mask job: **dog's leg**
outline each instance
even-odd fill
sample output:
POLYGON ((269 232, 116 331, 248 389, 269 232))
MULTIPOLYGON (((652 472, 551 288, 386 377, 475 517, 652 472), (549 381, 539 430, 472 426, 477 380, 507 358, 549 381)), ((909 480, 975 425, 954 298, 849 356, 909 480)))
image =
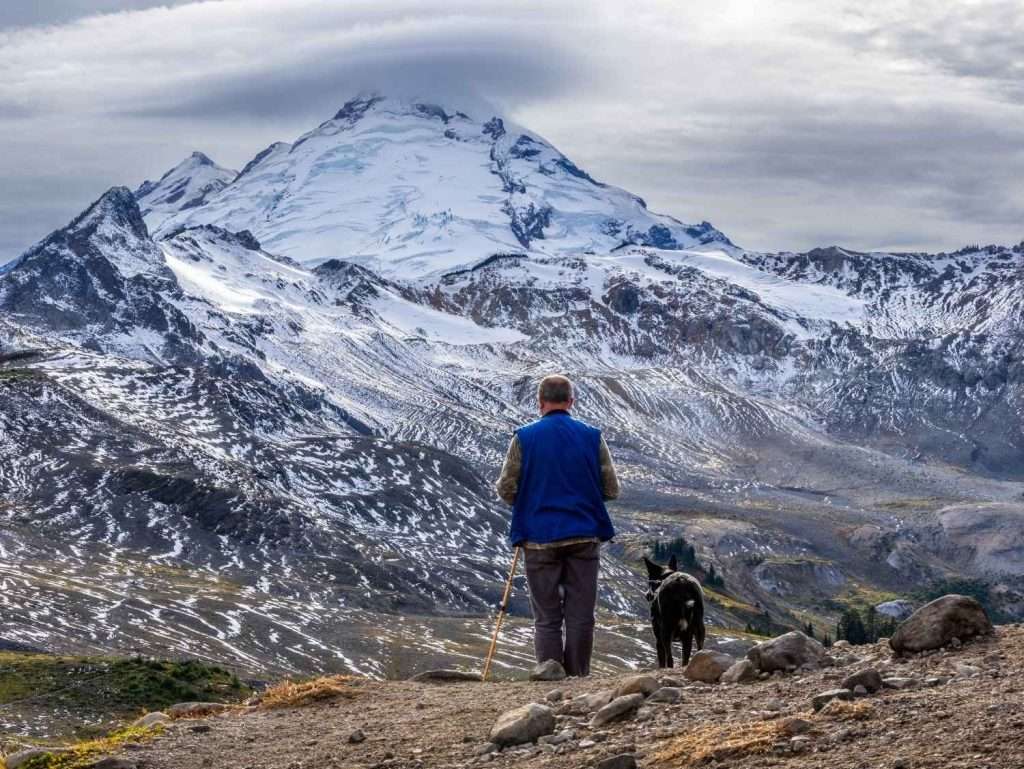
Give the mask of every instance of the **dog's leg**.
POLYGON ((663 622, 661 628, 659 644, 663 648, 665 667, 670 668, 674 667, 674 662, 672 654, 672 644, 674 633, 674 626, 667 623, 663 622))
POLYGON ((658 662, 658 667, 661 668, 665 667, 665 657, 664 648, 661 635, 659 623, 656 621, 652 621, 652 625, 655 637, 656 643, 658 662))
POLYGON ((696 629, 696 635, 698 650, 703 650, 705 641, 706 630, 702 619, 696 629))
POLYGON ((685 667, 688 663, 691 657, 693 638, 693 633, 692 629, 687 629, 682 635, 683 657, 683 666, 685 667))

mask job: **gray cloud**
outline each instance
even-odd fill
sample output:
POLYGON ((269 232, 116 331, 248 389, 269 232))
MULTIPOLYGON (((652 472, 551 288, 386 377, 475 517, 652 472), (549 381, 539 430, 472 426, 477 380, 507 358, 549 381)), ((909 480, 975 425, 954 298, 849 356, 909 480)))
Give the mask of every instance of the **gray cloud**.
POLYGON ((45 24, 51 25, 64 23, 95 14, 144 9, 155 7, 180 5, 193 0, 6 0, 0 7, 0 28, 30 26, 45 24))
POLYGON ((0 15, 0 127, 8 147, 0 171, 0 261, 10 257, 74 215, 105 186, 158 176, 190 151, 200 148, 223 164, 239 167, 273 140, 291 140, 332 114, 353 92, 370 89, 424 97, 471 112, 485 100, 544 135, 596 176, 644 196, 652 207, 690 221, 708 218, 743 246, 802 249, 836 241, 857 248, 952 249, 967 242, 1018 241, 1024 236, 1024 182, 1020 181, 1024 127, 1019 101, 1008 97, 1020 83, 1019 19, 1011 3, 995 0, 974 7, 971 15, 943 4, 890 2, 875 8, 848 0, 778 1, 768 10, 747 2, 636 0, 628 4, 566 0, 501 4, 477 0, 422 1, 236 0, 169 3, 80 1, 71 3, 13 4, 0 15), (3 30, 2 24, 60 24, 3 30))

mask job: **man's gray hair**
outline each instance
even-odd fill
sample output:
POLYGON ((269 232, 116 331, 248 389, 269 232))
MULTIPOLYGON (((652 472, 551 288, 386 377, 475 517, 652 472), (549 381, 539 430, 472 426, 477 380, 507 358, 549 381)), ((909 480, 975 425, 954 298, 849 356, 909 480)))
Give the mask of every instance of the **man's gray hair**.
POLYGON ((562 375, 550 375, 543 378, 538 387, 538 397, 540 401, 547 403, 565 403, 574 399, 574 388, 572 382, 566 377, 562 375))

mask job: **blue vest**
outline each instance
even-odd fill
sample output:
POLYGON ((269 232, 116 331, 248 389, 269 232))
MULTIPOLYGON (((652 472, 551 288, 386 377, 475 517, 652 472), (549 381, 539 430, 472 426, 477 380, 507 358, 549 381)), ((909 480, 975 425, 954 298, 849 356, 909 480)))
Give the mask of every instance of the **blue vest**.
POLYGON ((516 431, 522 454, 522 464, 512 516, 510 539, 514 545, 524 542, 547 543, 576 537, 596 537, 603 541, 611 540, 615 533, 604 503, 599 459, 601 434, 599 430, 571 417, 566 411, 555 411, 516 431))

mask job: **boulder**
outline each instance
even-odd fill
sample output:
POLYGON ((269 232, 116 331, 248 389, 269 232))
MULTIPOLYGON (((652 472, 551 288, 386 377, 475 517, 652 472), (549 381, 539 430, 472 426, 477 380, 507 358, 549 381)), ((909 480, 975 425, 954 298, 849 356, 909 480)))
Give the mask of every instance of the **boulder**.
POLYGON ((682 697, 682 690, 677 687, 663 686, 651 694, 647 701, 650 703, 660 703, 673 704, 679 702, 682 697))
POLYGON ((738 660, 726 670, 719 679, 721 683, 727 683, 732 684, 741 683, 745 683, 757 680, 757 671, 753 663, 747 659, 738 660))
POLYGON ((132 725, 139 728, 150 729, 158 726, 167 724, 172 720, 170 716, 162 712, 151 712, 137 719, 132 725))
POLYGON ((531 672, 530 677, 530 681, 559 681, 566 678, 566 672, 561 664, 557 660, 549 659, 535 665, 531 672))
POLYGON ((617 698, 627 695, 637 693, 648 696, 661 687, 658 681, 654 676, 643 674, 633 676, 624 680, 614 691, 614 697, 617 698))
POLYGON ((556 723, 554 713, 549 707, 536 703, 531 703, 506 712, 499 716, 490 733, 490 741, 502 747, 533 742, 540 737, 554 732, 556 723))
POLYGON ((841 686, 846 689, 855 690, 857 686, 861 686, 869 693, 875 693, 882 689, 883 683, 881 674, 873 668, 869 668, 858 672, 848 676, 842 681, 841 686))
POLYGON ((634 713, 644 701, 644 695, 639 692, 617 697, 599 710, 592 719, 590 724, 592 728, 597 728, 611 722, 628 716, 634 713))
POLYGON ((953 594, 944 596, 931 602, 915 612, 897 628, 889 643, 898 656, 943 648, 955 638, 964 640, 993 633, 993 626, 984 609, 978 601, 967 596, 953 594))
POLYGON ((914 606, 911 602, 904 600, 893 600, 877 604, 874 609, 880 614, 894 619, 898 621, 904 621, 914 612, 914 606))
POLYGON ((854 695, 851 690, 844 688, 839 688, 820 693, 812 698, 812 703, 814 711, 819 711, 826 705, 834 700, 841 700, 846 701, 854 699, 854 695))
POLYGON ((684 670, 684 675, 687 679, 709 683, 717 683, 723 674, 732 667, 736 660, 729 655, 720 652, 709 650, 700 650, 692 657, 684 670))
POLYGON ((826 655, 824 647, 817 641, 798 631, 792 631, 776 638, 759 643, 747 651, 747 657, 759 671, 768 672, 793 670, 807 663, 819 663, 826 655))

